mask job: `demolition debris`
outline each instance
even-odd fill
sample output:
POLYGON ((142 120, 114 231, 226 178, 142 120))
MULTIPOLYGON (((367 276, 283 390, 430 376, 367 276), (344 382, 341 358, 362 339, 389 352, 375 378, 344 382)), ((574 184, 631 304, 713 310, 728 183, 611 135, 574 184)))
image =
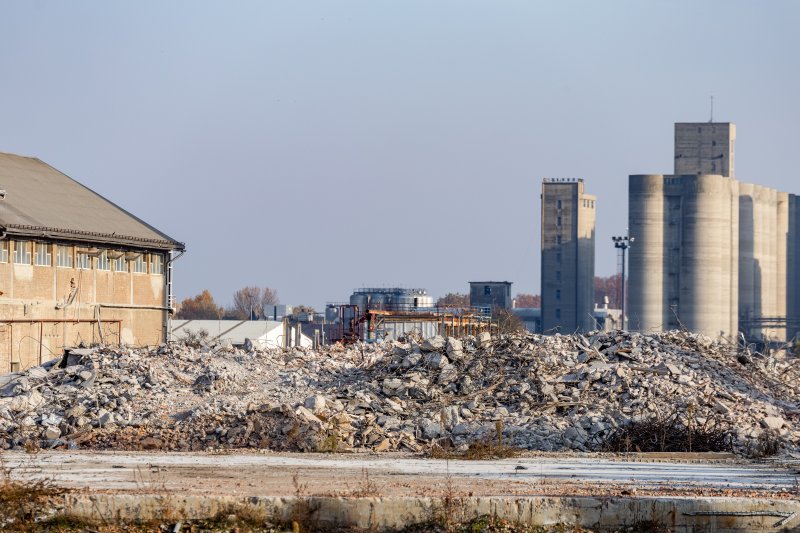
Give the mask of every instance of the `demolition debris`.
POLYGON ((548 451, 657 451, 692 450, 723 449, 749 455, 798 450, 800 435, 798 420, 798 361, 791 356, 767 357, 739 353, 736 348, 700 335, 677 331, 654 334, 607 332, 582 335, 525 335, 419 339, 285 351, 244 350, 227 345, 192 347, 175 344, 152 350, 98 348, 70 350, 63 358, 23 372, 0 376, 0 448, 27 447, 136 450, 151 449, 180 451, 245 448, 297 451, 423 451, 435 444, 465 450, 473 443, 499 442, 522 449, 548 451))

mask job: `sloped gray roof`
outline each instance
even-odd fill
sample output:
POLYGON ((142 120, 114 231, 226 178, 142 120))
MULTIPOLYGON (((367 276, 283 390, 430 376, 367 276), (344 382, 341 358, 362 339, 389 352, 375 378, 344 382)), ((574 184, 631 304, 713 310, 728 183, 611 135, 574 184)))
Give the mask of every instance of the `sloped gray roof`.
POLYGON ((156 229, 110 201, 38 159, 0 152, 0 188, 6 191, 6 198, 0 201, 0 225, 10 237, 59 239, 90 242, 98 244, 115 244, 129 247, 170 250, 184 250, 184 245, 156 229))

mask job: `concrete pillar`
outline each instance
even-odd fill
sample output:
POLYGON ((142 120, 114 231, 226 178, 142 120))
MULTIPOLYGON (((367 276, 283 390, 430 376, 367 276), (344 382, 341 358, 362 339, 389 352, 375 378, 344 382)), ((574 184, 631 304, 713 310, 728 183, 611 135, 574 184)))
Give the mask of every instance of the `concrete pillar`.
POLYGON ((635 239, 634 243, 628 251, 629 257, 627 306, 628 324, 629 329, 641 331, 661 331, 665 323, 663 294, 664 276, 664 244, 663 240, 664 228, 664 175, 630 175, 629 180, 629 235, 635 239))

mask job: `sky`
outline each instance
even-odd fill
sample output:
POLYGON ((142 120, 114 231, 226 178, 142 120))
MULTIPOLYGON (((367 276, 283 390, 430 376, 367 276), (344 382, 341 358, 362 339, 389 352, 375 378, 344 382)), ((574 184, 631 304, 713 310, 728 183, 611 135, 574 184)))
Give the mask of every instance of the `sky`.
POLYGON ((712 94, 715 120, 737 124, 736 178, 800 194, 797 165, 791 162, 800 141, 800 38, 795 26, 800 17, 800 2, 720 0, 606 1, 299 1, 83 1, 3 0, 0 4, 0 151, 41 158, 186 245, 187 253, 175 263, 175 294, 179 300, 209 289, 220 304, 230 305, 235 289, 252 285, 273 287, 284 304, 317 306, 347 300, 354 287, 424 287, 434 296, 467 291, 469 280, 513 281, 513 293, 539 293, 540 195, 542 178, 584 178, 587 192, 597 196, 596 275, 615 274, 618 262, 610 237, 627 231, 627 175, 673 171, 673 122, 708 121, 712 94))

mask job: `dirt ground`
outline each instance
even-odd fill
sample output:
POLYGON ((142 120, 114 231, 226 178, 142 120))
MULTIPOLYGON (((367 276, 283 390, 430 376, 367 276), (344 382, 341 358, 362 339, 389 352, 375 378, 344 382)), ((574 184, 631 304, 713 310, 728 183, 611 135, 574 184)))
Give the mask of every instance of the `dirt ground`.
POLYGON ((106 492, 165 491, 191 494, 253 496, 325 495, 336 496, 436 496, 451 490, 466 496, 537 495, 563 496, 576 495, 743 496, 773 498, 796 498, 798 494, 798 470, 790 466, 742 461, 730 455, 710 454, 642 454, 634 456, 605 456, 586 454, 528 454, 512 459, 475 461, 430 459, 403 453, 351 454, 100 452, 51 452, 30 454, 5 452, 1 456, 3 464, 16 478, 47 479, 58 485, 77 490, 106 492))

